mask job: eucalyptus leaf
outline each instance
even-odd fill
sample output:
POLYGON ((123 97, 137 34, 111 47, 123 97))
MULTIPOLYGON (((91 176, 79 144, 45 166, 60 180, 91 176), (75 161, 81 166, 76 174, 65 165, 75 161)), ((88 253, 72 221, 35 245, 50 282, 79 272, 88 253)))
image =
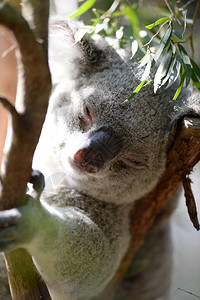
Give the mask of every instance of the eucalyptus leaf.
POLYGON ((176 52, 176 46, 172 43, 171 42, 172 52, 174 56, 176 52))
POLYGON ((194 72, 195 73, 198 80, 199 82, 200 80, 200 69, 193 59, 191 57, 190 59, 190 63, 191 61, 192 68, 194 72))
POLYGON ((175 57, 175 63, 173 68, 173 72, 170 74, 168 84, 166 87, 166 89, 170 87, 171 85, 175 83, 179 76, 181 67, 181 63, 180 61, 179 54, 176 54, 175 57))
POLYGON ((178 89, 177 89, 175 94, 173 98, 173 100, 176 100, 180 93, 182 89, 184 82, 186 74, 186 71, 185 71, 181 74, 181 78, 180 83, 178 89))
POLYGON ((190 65, 186 65, 186 77, 185 86, 187 87, 189 84, 191 79, 192 71, 191 66, 190 65))
POLYGON ((82 4, 77 10, 77 11, 69 16, 70 19, 75 18, 81 15, 91 8, 96 2, 96 0, 88 0, 82 4))
POLYGON ((169 44, 171 38, 172 32, 172 25, 170 25, 167 29, 162 39, 159 44, 154 57, 155 62, 158 61, 158 60, 163 52, 163 51, 169 44))
POLYGON ((162 86, 166 84, 170 77, 173 71, 174 66, 176 62, 176 59, 174 55, 171 59, 168 70, 166 75, 162 81, 161 86, 162 84, 162 86))
POLYGON ((138 44, 137 40, 135 40, 132 42, 131 49, 132 54, 131 59, 132 59, 136 53, 138 49, 138 44))
POLYGON ((167 21, 168 21, 172 20, 168 17, 164 17, 162 18, 161 18, 155 22, 144 27, 148 28, 146 29, 151 29, 156 26, 161 24, 167 21))
POLYGON ((182 45, 180 44, 178 44, 178 46, 180 53, 182 59, 184 64, 187 65, 191 65, 189 56, 188 55, 186 51, 182 45))
POLYGON ((125 102, 129 101, 132 97, 133 99, 133 96, 139 92, 143 86, 145 82, 145 80, 143 80, 136 88, 133 92, 125 101, 125 102))
POLYGON ((148 51, 140 61, 140 63, 138 67, 139 68, 143 67, 144 66, 148 63, 149 60, 151 60, 151 55, 148 51))
POLYGON ((197 77, 196 74, 192 68, 192 73, 191 77, 193 81, 193 83, 200 92, 200 82, 197 77))
POLYGON ((178 32, 175 30, 173 30, 173 34, 177 36, 180 40, 183 40, 183 35, 178 32))
POLYGON ((152 62, 150 58, 147 64, 144 72, 142 76, 141 81, 143 81, 147 79, 150 73, 152 62))
POLYGON ((154 93, 156 93, 158 88, 161 86, 161 82, 163 77, 167 74, 168 68, 171 61, 172 55, 172 50, 171 50, 164 55, 160 64, 155 75, 154 82, 154 93))
POLYGON ((81 28, 77 30, 77 31, 74 36, 75 40, 75 43, 79 42, 84 36, 85 34, 89 32, 94 30, 94 27, 92 26, 85 26, 81 28))
POLYGON ((191 64, 190 59, 186 51, 182 45, 180 44, 178 44, 178 46, 180 53, 183 63, 186 74, 186 88, 189 84, 191 79, 192 70, 191 72, 192 67, 191 69, 191 64))

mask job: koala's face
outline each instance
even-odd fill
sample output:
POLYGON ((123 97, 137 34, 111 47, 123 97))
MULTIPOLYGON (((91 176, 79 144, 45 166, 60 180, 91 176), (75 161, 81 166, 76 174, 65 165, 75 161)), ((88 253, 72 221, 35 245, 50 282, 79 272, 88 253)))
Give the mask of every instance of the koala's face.
POLYGON ((76 29, 72 28, 63 21, 56 21, 50 39, 50 64, 53 77, 58 85, 52 96, 49 114, 52 118, 53 129, 51 133, 57 161, 65 173, 70 186, 75 188, 86 194, 102 200, 118 203, 124 203, 131 202, 145 195, 156 185, 165 168, 166 146, 169 129, 169 120, 170 110, 173 104, 169 103, 171 96, 168 90, 164 96, 154 95, 152 87, 147 86, 141 93, 137 94, 130 101, 125 102, 140 82, 142 72, 137 67, 137 63, 132 62, 126 51, 116 50, 108 45, 103 38, 86 36, 79 42, 74 44, 74 33, 76 29), (57 50, 53 52, 54 44, 57 50))
POLYGON ((70 184, 83 192, 101 200, 121 203, 130 202, 141 197, 151 190, 155 185, 163 172, 165 167, 165 153, 164 130, 158 120, 158 112, 149 105, 148 100, 148 93, 144 94, 142 99, 138 97, 128 102, 124 102, 126 98, 130 95, 133 89, 133 69, 130 68, 123 71, 118 69, 106 70, 85 79, 80 85, 80 82, 70 84, 69 90, 65 87, 69 86, 69 82, 64 80, 57 88, 52 98, 52 102, 51 113, 54 117, 54 121, 56 125, 53 135, 56 156, 59 163, 70 180, 70 184))

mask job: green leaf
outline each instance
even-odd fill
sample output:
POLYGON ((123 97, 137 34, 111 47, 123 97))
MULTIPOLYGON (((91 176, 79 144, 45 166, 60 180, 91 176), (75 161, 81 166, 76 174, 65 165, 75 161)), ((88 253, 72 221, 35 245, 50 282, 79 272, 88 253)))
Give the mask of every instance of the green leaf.
POLYGON ((152 62, 150 58, 147 64, 144 72, 142 76, 141 81, 143 81, 147 79, 150 73, 151 68, 152 64, 152 62))
POLYGON ((181 34, 178 32, 174 30, 173 29, 173 34, 177 36, 180 40, 183 40, 183 38, 182 34, 181 34))
POLYGON ((199 92, 200 90, 200 82, 197 77, 196 74, 192 68, 192 73, 191 77, 194 84, 198 90, 199 92))
POLYGON ((150 59, 151 61, 151 55, 148 51, 140 61, 140 63, 138 67, 139 68, 140 68, 146 65, 149 61, 150 59))
POLYGON ((162 84, 162 86, 166 84, 166 83, 169 79, 173 71, 174 66, 176 62, 175 56, 173 56, 170 62, 170 64, 166 75, 162 81, 161 86, 162 84))
POLYGON ((179 86, 172 100, 176 100, 180 93, 182 89, 184 82, 186 74, 186 73, 185 69, 181 75, 181 78, 179 86))
POLYGON ((191 79, 192 70, 190 65, 186 65, 186 79, 185 86, 186 88, 189 84, 191 79))
POLYGON ((177 53, 175 56, 175 62, 174 66, 173 71, 170 75, 168 84, 166 88, 166 89, 170 87, 173 83, 174 84, 179 76, 181 67, 181 62, 180 62, 181 60, 180 55, 177 53))
POLYGON ((200 80, 200 69, 193 59, 191 57, 190 59, 190 63, 191 61, 192 68, 195 73, 198 80, 199 82, 200 80))
POLYGON ((133 96, 139 92, 143 86, 146 80, 143 80, 136 88, 133 92, 125 101, 126 102, 128 102, 132 97, 133 99, 133 96))
POLYGON ((168 20, 170 21, 171 19, 168 17, 164 17, 160 19, 153 23, 146 26, 144 26, 148 29, 152 29, 152 28, 165 22, 168 20))
POLYGON ((69 16, 70 19, 75 18, 81 15, 91 8, 94 4, 95 4, 96 0, 88 0, 82 4, 78 9, 76 12, 69 16))
POLYGON ((170 25, 167 29, 162 39, 159 44, 154 57, 155 63, 159 59, 161 54, 162 54, 164 49, 168 46, 171 38, 172 30, 172 26, 170 25))
POLYGON ((126 14, 126 11, 124 10, 119 10, 121 11, 116 11, 111 14, 110 17, 112 18, 116 18, 126 14))
POLYGON ((172 50, 170 49, 171 50, 164 55, 160 64, 155 75, 154 82, 154 93, 156 93, 158 88, 161 86, 161 83, 163 76, 164 78, 167 73, 168 69, 172 56, 172 50))
POLYGON ((186 73, 186 88, 189 84, 191 79, 191 64, 190 59, 186 51, 182 45, 180 44, 178 44, 178 46, 180 53, 183 63, 186 73))
POLYGON ((184 64, 186 65, 190 65, 191 63, 190 64, 190 59, 186 51, 182 45, 180 44, 178 44, 178 46, 180 53, 182 59, 184 64))

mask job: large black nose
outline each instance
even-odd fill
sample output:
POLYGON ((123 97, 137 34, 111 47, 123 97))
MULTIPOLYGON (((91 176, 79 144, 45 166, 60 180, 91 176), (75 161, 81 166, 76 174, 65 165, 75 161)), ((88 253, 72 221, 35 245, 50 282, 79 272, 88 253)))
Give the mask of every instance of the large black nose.
POLYGON ((73 158, 73 162, 80 168, 84 171, 86 171, 90 173, 95 173, 99 171, 103 166, 106 162, 114 158, 119 152, 122 146, 122 138, 116 134, 114 133, 102 130, 102 131, 95 132, 90 138, 89 144, 78 151, 76 153, 73 158))

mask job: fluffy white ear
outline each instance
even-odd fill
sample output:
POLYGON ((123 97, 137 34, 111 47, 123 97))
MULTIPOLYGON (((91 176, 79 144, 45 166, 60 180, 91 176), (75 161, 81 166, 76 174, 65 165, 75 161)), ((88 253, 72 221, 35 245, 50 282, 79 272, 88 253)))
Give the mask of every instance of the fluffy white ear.
POLYGON ((54 17, 50 19, 49 26, 49 57, 50 71, 51 69, 53 83, 57 83, 64 78, 71 79, 76 79, 82 73, 90 73, 95 71, 102 62, 106 56, 105 57, 104 51, 108 44, 100 38, 102 41, 95 41, 95 37, 91 38, 87 33, 80 41, 76 43, 74 37, 77 30, 84 26, 83 23, 72 21, 74 22, 58 17, 54 17))
POLYGON ((73 67, 72 63, 75 57, 80 58, 82 54, 78 52, 75 44, 74 35, 77 29, 72 25, 70 26, 69 22, 65 20, 58 17, 54 17, 50 19, 49 26, 49 64, 53 83, 58 83, 64 78, 69 78, 73 67))

